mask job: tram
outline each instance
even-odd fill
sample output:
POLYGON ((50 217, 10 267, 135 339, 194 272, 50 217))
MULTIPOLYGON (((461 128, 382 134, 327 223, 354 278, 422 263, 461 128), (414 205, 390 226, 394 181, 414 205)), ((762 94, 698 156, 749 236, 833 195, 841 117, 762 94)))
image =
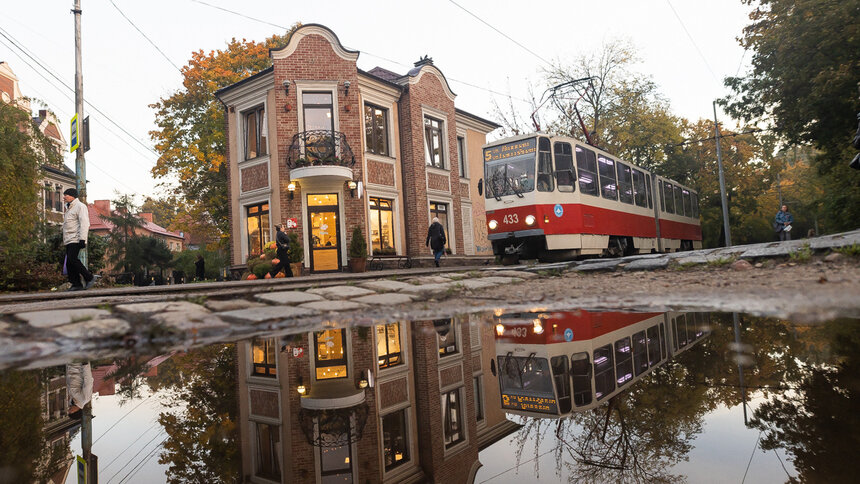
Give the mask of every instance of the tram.
POLYGON ((688 349, 706 337, 710 331, 709 313, 646 313, 590 312, 589 311, 508 314, 498 317, 496 327, 496 368, 499 380, 502 409, 510 413, 541 418, 557 418, 594 408, 622 392, 676 355, 688 349))
POLYGON ((534 133, 499 140, 483 146, 484 173, 483 186, 489 237, 495 254, 509 263, 519 258, 562 259, 588 255, 625 255, 698 249, 703 246, 697 193, 690 188, 615 157, 602 150, 572 138, 534 133))

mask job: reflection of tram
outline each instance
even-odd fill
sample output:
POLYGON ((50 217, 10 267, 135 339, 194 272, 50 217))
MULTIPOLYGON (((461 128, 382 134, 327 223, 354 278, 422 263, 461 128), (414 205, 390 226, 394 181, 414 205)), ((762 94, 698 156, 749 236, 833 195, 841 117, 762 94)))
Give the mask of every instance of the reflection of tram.
POLYGON ((685 350, 706 336, 710 330, 708 313, 627 313, 574 311, 570 312, 524 313, 500 316, 496 328, 497 368, 500 386, 502 408, 513 413, 534 417, 563 416, 571 412, 591 409, 624 390, 632 383, 642 378, 673 356, 685 350))

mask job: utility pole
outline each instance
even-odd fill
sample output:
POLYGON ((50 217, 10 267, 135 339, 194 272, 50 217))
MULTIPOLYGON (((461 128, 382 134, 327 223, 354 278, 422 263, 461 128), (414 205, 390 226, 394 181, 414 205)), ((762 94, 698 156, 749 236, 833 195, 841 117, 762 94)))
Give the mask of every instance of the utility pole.
POLYGON ((729 216, 726 191, 724 172, 721 156, 720 135, 717 118, 716 105, 716 101, 714 101, 713 105, 715 125, 715 135, 720 187, 723 218, 725 237, 725 246, 728 247, 732 246, 731 239, 729 221, 729 216))
MULTIPOLYGON (((79 128, 83 122, 84 118, 83 83, 82 72, 81 37, 81 9, 80 0, 74 0, 74 7, 72 11, 74 15, 75 35, 75 107, 79 128)), ((86 167, 83 146, 79 146, 75 151, 76 155, 76 188, 78 192, 78 198, 83 204, 87 205, 86 178, 86 167)), ((87 253, 86 249, 82 249, 78 255, 84 265, 87 266, 87 253)), ((79 133, 84 131, 79 129, 79 133)))

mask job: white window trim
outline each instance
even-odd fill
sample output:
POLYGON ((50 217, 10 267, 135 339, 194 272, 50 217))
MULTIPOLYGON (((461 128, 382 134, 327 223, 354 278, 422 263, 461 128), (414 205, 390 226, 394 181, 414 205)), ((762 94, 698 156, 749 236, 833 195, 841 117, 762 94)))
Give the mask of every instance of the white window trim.
MULTIPOLYGON (((457 138, 463 138, 463 157, 467 159, 468 147, 468 138, 466 135, 466 131, 458 128, 456 135, 457 138)), ((466 181, 470 180, 470 172, 468 164, 469 163, 465 163, 463 159, 459 159, 459 152, 458 155, 458 162, 463 168, 463 177, 458 175, 460 179, 466 181)))
POLYGON ((264 155, 264 156, 252 159, 249 163, 240 165, 239 170, 239 182, 238 186, 240 195, 240 200, 244 200, 247 197, 251 197, 259 195, 268 195, 271 191, 271 168, 268 155, 264 155), (243 170, 251 168, 265 163, 267 172, 266 177, 266 186, 261 188, 255 189, 246 192, 242 192, 243 170))
POLYGON ((446 231, 446 238, 448 241, 448 245, 451 250, 451 255, 457 254, 456 243, 455 245, 456 223, 454 220, 454 213, 453 198, 448 195, 437 195, 436 192, 428 195, 426 210, 428 217, 427 226, 429 227, 432 222, 432 216, 430 210, 430 203, 432 202, 448 204, 448 227, 445 227, 446 231))
MULTIPOLYGON (((257 447, 259 440, 256 425, 250 425, 249 431, 250 435, 252 452, 251 459, 252 467, 250 477, 251 482, 265 484, 273 483, 274 484, 278 482, 265 478, 256 476, 256 470, 259 464, 257 460, 259 451, 257 447)), ((282 456, 284 443, 283 436, 282 427, 280 423, 273 423, 266 421, 270 419, 252 417, 247 420, 251 423, 261 423, 277 427, 279 434, 279 440, 281 447, 281 451, 276 453, 279 463, 279 468, 281 472, 281 478, 283 479, 285 472, 282 456)))
POLYGON ((466 411, 466 404, 465 406, 466 391, 465 386, 462 382, 459 386, 444 390, 440 393, 446 394, 457 390, 460 404, 461 431, 463 434, 463 439, 449 448, 445 446, 444 439, 444 429, 445 409, 442 409, 443 445, 443 455, 447 458, 468 448, 469 445, 468 420, 465 415, 466 411))
POLYGON ((356 370, 354 369, 352 333, 350 328, 322 328, 321 330, 308 333, 309 343, 309 353, 310 383, 318 385, 326 385, 330 383, 349 381, 357 376, 356 370), (322 332, 330 329, 337 330, 344 329, 344 341, 347 347, 346 357, 346 361, 345 365, 347 370, 347 376, 342 378, 332 378, 319 380, 316 376, 316 348, 314 336, 315 332, 322 332))
POLYGON ((338 81, 321 81, 295 80, 297 100, 298 131, 302 132, 306 131, 304 123, 303 112, 303 92, 314 92, 329 91, 332 96, 333 131, 340 131, 339 124, 338 86, 338 81))
POLYGON ((269 141, 269 134, 270 128, 268 125, 268 116, 269 116, 266 92, 262 92, 262 99, 258 98, 244 102, 240 105, 235 106, 238 117, 237 128, 238 145, 240 149, 237 154, 239 155, 239 164, 246 162, 251 162, 255 163, 264 159, 268 161, 271 149, 269 141), (249 111, 256 109, 261 106, 263 109, 263 118, 266 125, 266 154, 247 159, 245 157, 245 114, 249 111))
POLYGON ((423 144, 422 148, 424 152, 425 162, 425 167, 443 171, 450 173, 451 162, 450 149, 448 138, 448 132, 449 128, 448 121, 448 117, 446 113, 429 106, 421 105, 422 115, 421 124, 423 144), (440 168, 426 164, 427 148, 426 130, 424 124, 424 119, 427 117, 439 120, 442 124, 441 128, 442 132, 441 140, 442 142, 442 151, 445 159, 443 164, 446 167, 440 168))
MULTIPOLYGON (((401 321, 397 321, 399 328, 399 333, 402 363, 393 367, 379 368, 379 362, 378 353, 375 354, 376 358, 376 362, 377 380, 383 377, 387 377, 399 373, 409 373, 410 361, 408 350, 408 341, 405 341, 405 330, 406 324, 401 321)), ((376 346, 373 347, 378 349, 378 341, 375 330, 378 325, 374 325, 374 337, 373 342, 376 346)))
MULTIPOLYGON (((396 243, 396 255, 404 255, 405 248, 402 245, 402 228, 399 222, 400 210, 400 193, 393 187, 375 185, 369 186, 365 195, 366 217, 369 226, 370 222, 370 212, 369 197, 389 199, 393 201, 392 206, 392 217, 394 224, 394 235, 396 243)), ((372 248, 369 248, 369 253, 372 253, 372 248)))
POLYGON ((377 97, 372 95, 362 94, 361 105, 362 140, 361 138, 362 150, 368 158, 379 158, 379 161, 393 162, 396 158, 396 150, 393 133, 393 106, 391 102, 383 100, 385 98, 377 97), (387 134, 386 132, 388 150, 389 154, 383 155, 368 151, 366 144, 366 126, 364 113, 364 109, 367 104, 373 105, 386 111, 387 134))
POLYGON ((261 203, 269 203, 269 213, 270 241, 272 236, 271 231, 273 228, 272 212, 271 208, 272 206, 267 192, 263 194, 245 199, 240 197, 239 203, 240 213, 240 228, 242 232, 240 239, 241 243, 241 247, 242 261, 247 261, 249 253, 247 234, 247 208, 249 205, 253 205, 261 203))

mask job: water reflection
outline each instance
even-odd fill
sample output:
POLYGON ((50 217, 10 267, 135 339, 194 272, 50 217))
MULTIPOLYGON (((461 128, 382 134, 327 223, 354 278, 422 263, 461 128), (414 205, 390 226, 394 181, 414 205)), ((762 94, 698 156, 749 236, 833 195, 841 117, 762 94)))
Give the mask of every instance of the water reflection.
POLYGON ((635 482, 712 481, 716 467, 727 480, 758 482, 810 481, 849 482, 849 463, 859 447, 857 406, 860 334, 856 321, 837 321, 809 327, 778 320, 697 313, 631 313, 557 311, 528 313, 479 313, 429 321, 383 321, 373 326, 323 327, 314 332, 273 334, 181 352, 92 361, 92 422, 68 417, 73 400, 64 366, 0 373, 0 482, 77 482, 75 456, 84 454, 87 430, 92 442, 91 472, 104 482, 397 482, 406 480, 445 482, 635 482))

